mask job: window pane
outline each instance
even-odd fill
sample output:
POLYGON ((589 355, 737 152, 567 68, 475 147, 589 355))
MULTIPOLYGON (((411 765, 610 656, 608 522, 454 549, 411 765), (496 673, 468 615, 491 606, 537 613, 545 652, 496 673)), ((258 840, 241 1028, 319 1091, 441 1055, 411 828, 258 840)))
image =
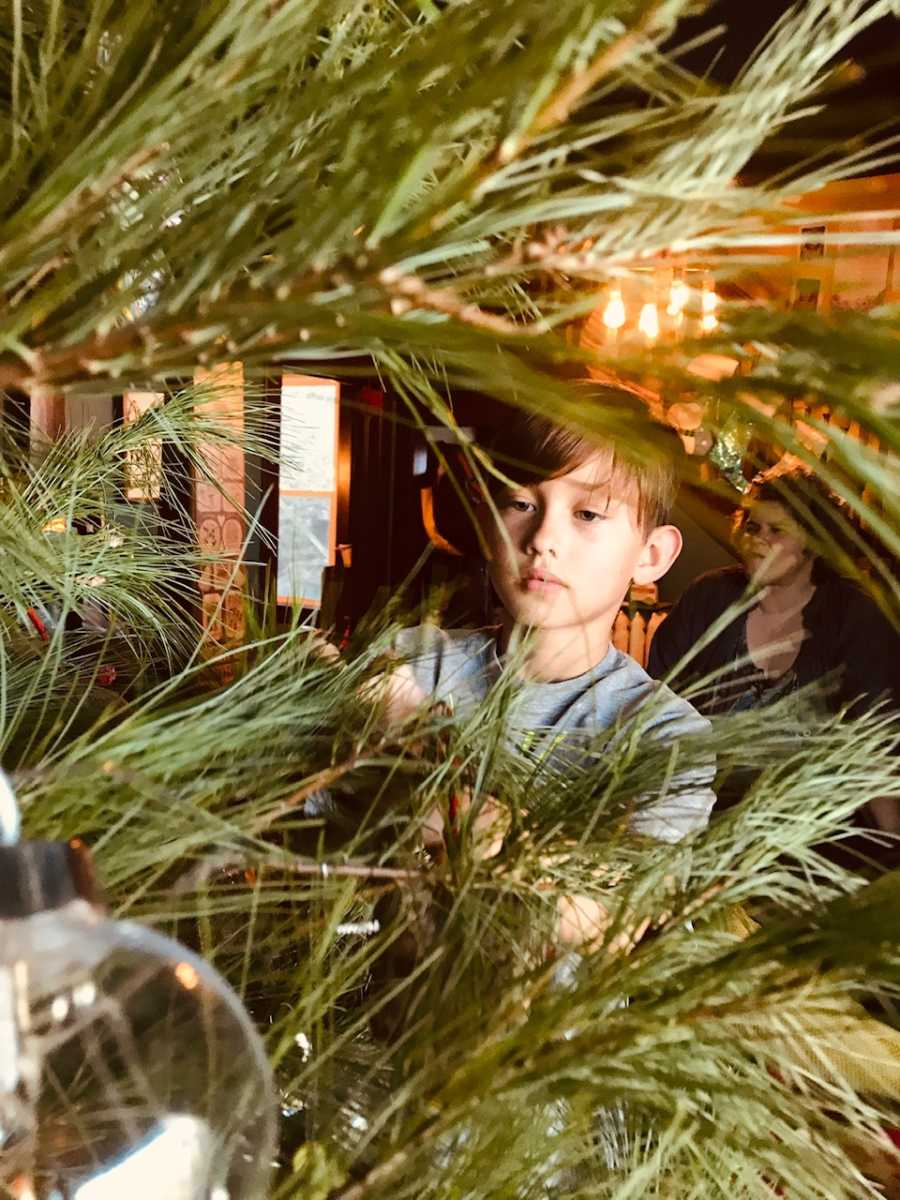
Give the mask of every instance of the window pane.
POLYGON ((322 595, 322 570, 334 562, 335 518, 337 475, 337 432, 339 384, 318 378, 286 374, 282 379, 277 588, 278 602, 319 605, 322 595))
POLYGON ((286 603, 303 600, 316 604, 321 602, 322 569, 331 562, 331 540, 332 498, 328 496, 302 496, 281 494, 279 505, 279 535, 277 589, 279 602, 286 603))
POLYGON ((295 377, 287 375, 282 388, 281 437, 282 461, 280 479, 281 491, 332 492, 336 486, 336 454, 337 385, 326 380, 319 383, 297 383, 295 377))

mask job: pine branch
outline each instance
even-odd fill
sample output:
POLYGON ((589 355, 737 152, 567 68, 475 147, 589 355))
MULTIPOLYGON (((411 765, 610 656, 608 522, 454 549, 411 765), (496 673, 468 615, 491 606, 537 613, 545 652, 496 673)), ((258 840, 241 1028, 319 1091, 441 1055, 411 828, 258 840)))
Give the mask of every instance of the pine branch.
MULTIPOLYGON (((286 1106, 303 1101, 287 1126, 278 1195, 415 1197, 711 1195, 726 1183, 732 1200, 758 1200, 781 1187, 800 1200, 855 1200, 867 1186, 845 1142, 875 1147, 894 1112, 895 1075, 858 1082, 842 1041, 863 1031, 892 1063, 900 972, 897 879, 873 885, 827 861, 818 846, 849 835, 858 806, 873 796, 899 797, 896 715, 811 723, 802 700, 728 718, 678 749, 680 769, 718 755, 721 773, 751 775, 744 799, 686 847, 647 846, 627 836, 626 821, 672 771, 670 752, 642 737, 598 738, 591 770, 564 771, 513 749, 508 727, 516 664, 481 706, 457 719, 426 710, 386 738, 370 689, 397 632, 385 620, 354 659, 336 668, 297 629, 200 663, 201 636, 170 597, 190 594, 202 556, 176 547, 158 523, 89 547, 90 537, 55 543, 42 531, 49 517, 87 515, 118 531, 120 460, 163 439, 203 473, 203 446, 241 440, 204 417, 200 397, 171 397, 164 413, 89 446, 66 438, 37 468, 4 442, 0 575, 5 621, 0 667, 0 743, 17 776, 30 832, 93 841, 114 909, 178 927, 231 977, 267 1035, 286 1106), (118 620, 133 620, 138 661, 165 663, 114 711, 95 693, 96 655, 60 636, 46 653, 11 636, 21 607, 37 596, 72 610, 98 590, 118 620), (424 820, 473 782, 515 817, 498 855, 486 860, 466 824, 427 871, 415 854, 424 820), (609 905, 610 928, 579 964, 553 954, 559 901, 575 894, 609 905), (635 921, 655 928, 624 957, 611 951, 635 921), (734 928, 734 906, 749 907, 761 928, 734 928), (329 805, 307 803, 327 787, 329 805)), ((0 386, 34 388, 123 379, 147 382, 228 357, 269 370, 287 363, 337 372, 339 355, 361 356, 397 389, 415 424, 455 421, 445 390, 462 383, 581 429, 585 406, 548 368, 576 354, 553 330, 590 309, 606 282, 692 250, 724 281, 802 231, 776 232, 791 179, 734 185, 763 139, 817 102, 831 62, 865 25, 892 10, 885 0, 809 0, 786 17, 734 86, 715 93, 657 48, 680 4, 526 0, 414 5, 328 0, 97 4, 15 4, 0 31, 0 95, 7 97, 0 255, 4 268, 0 386)), ((716 336, 593 366, 703 391, 686 367, 697 354, 716 349, 740 358, 746 373, 708 390, 721 410, 793 447, 784 413, 759 415, 747 395, 814 389, 881 439, 873 454, 831 440, 858 509, 896 549, 892 456, 900 449, 899 411, 881 388, 900 368, 890 320, 822 319, 733 307, 716 336)), ((878 154, 796 167, 805 188, 878 159, 878 154)), ((247 396, 245 448, 272 457, 247 396)), ((622 431, 620 414, 597 413, 592 432, 622 431)), ((477 473, 491 470, 482 450, 464 446, 477 473)))

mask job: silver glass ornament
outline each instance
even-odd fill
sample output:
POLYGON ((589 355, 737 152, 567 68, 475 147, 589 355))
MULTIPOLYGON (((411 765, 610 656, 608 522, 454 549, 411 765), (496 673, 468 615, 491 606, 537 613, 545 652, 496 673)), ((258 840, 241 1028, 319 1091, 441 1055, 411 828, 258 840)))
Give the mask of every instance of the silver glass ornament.
POLYGON ((276 1111, 272 1081, 262 1043, 234 994, 208 964, 173 941, 134 923, 109 920, 95 901, 86 853, 77 843, 18 842, 18 815, 5 779, 0 779, 0 1042, 0 1195, 26 1200, 257 1200, 265 1194, 275 1147, 276 1111))

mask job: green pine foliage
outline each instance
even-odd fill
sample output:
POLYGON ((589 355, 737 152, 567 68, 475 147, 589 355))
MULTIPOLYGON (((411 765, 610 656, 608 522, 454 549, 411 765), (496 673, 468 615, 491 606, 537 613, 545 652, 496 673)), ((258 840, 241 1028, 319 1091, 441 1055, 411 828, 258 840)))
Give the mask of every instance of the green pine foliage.
MULTIPOLYGON (((394 615, 372 621, 337 662, 303 629, 269 632, 227 653, 209 645, 189 603, 204 565, 187 513, 139 522, 121 493, 122 465, 170 445, 192 472, 209 472, 203 449, 239 436, 198 406, 209 392, 172 386, 200 364, 239 359, 252 371, 380 372, 417 420, 453 421, 452 388, 462 384, 577 424, 586 420, 558 365, 585 359, 564 336, 568 323, 596 306, 599 288, 673 248, 702 257, 723 280, 762 260, 788 195, 878 162, 881 148, 808 159, 791 176, 747 183, 742 175, 765 140, 814 105, 853 34, 894 9, 886 0, 808 0, 785 17, 727 90, 691 75, 678 63, 677 21, 692 5, 652 1, 208 0, 172 4, 11 0, 1 21, 0 386, 38 394, 66 385, 173 389, 168 405, 95 440, 70 434, 35 462, 14 435, 4 441, 0 535, 0 748, 16 782, 30 836, 87 838, 117 912, 162 925, 205 953, 235 985, 268 1040, 284 1121, 272 1197, 353 1200, 386 1196, 503 1200, 590 1197, 872 1197, 895 1156, 882 1130, 898 1120, 893 1034, 900 972, 900 880, 836 867, 821 846, 851 837, 854 812, 870 798, 899 795, 900 720, 886 712, 811 722, 805 696, 719 721, 703 740, 652 750, 638 733, 597 743, 592 769, 562 773, 534 754, 512 754, 504 735, 513 675, 467 720, 436 711, 389 724, 370 686, 388 668, 394 615), (626 833, 627 815, 680 771, 714 752, 722 784, 742 780, 743 800, 687 846, 643 844, 626 833), (557 943, 558 905, 572 894, 601 899, 613 917, 604 939, 574 955, 557 943), (476 804, 441 854, 422 851, 423 823, 467 790, 476 804), (475 816, 494 795, 510 819, 499 854, 480 853, 475 816), (48 643, 27 635, 27 610, 40 605, 62 617, 48 643), (98 629, 64 632, 64 616, 96 606, 105 617, 98 629), (107 688, 97 672, 112 660, 125 684, 107 688)), ((679 387, 698 348, 740 356, 743 374, 715 388, 716 410, 809 459, 780 407, 763 414, 751 399, 816 394, 880 439, 865 447, 824 426, 831 454, 821 470, 866 527, 850 545, 886 612, 896 615, 898 400, 895 313, 825 319, 731 304, 716 336, 616 361, 619 373, 679 387)), ((253 406, 241 435, 248 451, 272 456, 253 406)), ((491 469, 481 450, 467 448, 475 472, 491 469)))

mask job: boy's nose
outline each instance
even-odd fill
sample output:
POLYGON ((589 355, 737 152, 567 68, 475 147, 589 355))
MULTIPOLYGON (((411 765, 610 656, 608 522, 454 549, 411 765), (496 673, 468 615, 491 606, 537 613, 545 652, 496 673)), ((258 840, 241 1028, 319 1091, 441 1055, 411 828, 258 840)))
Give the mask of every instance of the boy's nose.
POLYGON ((552 524, 546 513, 537 513, 528 533, 526 549, 531 554, 537 557, 545 555, 557 556, 557 538, 554 532, 552 524))

